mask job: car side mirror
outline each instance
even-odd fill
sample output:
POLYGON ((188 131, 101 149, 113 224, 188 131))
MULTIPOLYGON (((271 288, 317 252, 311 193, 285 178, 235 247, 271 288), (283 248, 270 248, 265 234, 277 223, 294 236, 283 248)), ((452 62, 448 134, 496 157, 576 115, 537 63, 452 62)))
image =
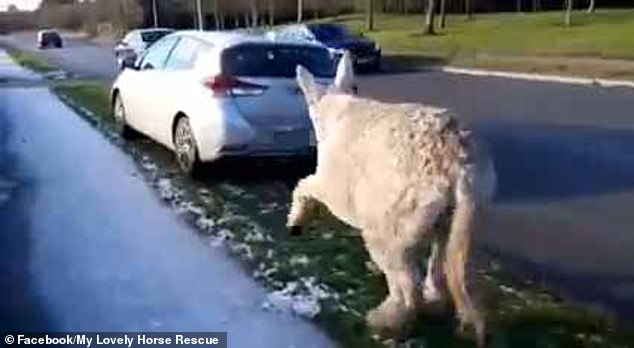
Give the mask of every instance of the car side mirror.
POLYGON ((122 61, 121 65, 122 69, 127 69, 138 70, 138 66, 136 64, 136 57, 134 56, 126 56, 122 61))

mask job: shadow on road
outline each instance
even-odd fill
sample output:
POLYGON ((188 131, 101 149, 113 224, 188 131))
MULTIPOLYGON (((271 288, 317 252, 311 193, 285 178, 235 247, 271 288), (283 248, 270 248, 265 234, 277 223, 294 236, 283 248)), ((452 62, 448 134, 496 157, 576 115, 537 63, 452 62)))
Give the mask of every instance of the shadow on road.
POLYGON ((538 263, 518 255, 487 247, 483 247, 485 252, 493 256, 507 267, 523 273, 529 278, 534 279, 536 283, 553 285, 560 291, 559 295, 569 297, 577 301, 590 304, 596 303, 597 299, 601 299, 601 308, 609 307, 619 318, 629 322, 634 322, 634 296, 631 295, 634 288, 634 275, 618 274, 605 274, 590 272, 579 272, 567 271, 548 263, 538 263))
POLYGON ((477 127, 489 145, 493 154, 498 175, 498 201, 527 201, 560 199, 620 192, 634 189, 634 145, 634 131, 623 129, 613 129, 591 126, 570 126, 516 122, 491 121, 478 123, 477 127))
POLYGON ((240 182, 256 182, 273 180, 290 181, 296 181, 309 174, 315 171, 316 160, 314 156, 302 157, 272 160, 264 158, 237 158, 223 159, 213 163, 207 164, 203 170, 202 177, 206 180, 228 180, 240 182))
POLYGON ((9 129, 7 118, 2 115, 4 111, 0 109, 0 197, 0 214, 0 280, 0 327, 6 332, 14 331, 31 332, 43 332, 52 330, 45 304, 40 299, 33 284, 34 280, 31 268, 31 257, 33 246, 33 238, 30 234, 30 221, 28 213, 31 193, 31 188, 24 178, 18 178, 18 165, 7 149, 9 129))

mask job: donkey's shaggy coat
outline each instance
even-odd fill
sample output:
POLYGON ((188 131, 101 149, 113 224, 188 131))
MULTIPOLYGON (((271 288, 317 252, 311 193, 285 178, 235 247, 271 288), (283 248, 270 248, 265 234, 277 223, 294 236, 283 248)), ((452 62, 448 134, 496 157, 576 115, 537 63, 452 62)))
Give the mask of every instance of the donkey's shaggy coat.
POLYGON ((444 288, 448 288, 462 322, 474 325, 480 341, 484 332, 484 321, 480 312, 474 304, 466 286, 466 273, 471 235, 493 193, 496 179, 492 161, 476 142, 472 134, 444 110, 416 104, 388 104, 351 95, 354 84, 350 57, 345 55, 339 66, 334 85, 327 90, 321 88, 306 69, 298 66, 298 82, 306 98, 318 141, 318 165, 315 173, 301 180, 293 192, 293 200, 287 223, 288 227, 296 230, 309 219, 317 202, 324 204, 334 215, 350 225, 359 229, 372 259, 385 274, 390 294, 380 306, 369 313, 367 318, 369 325, 380 332, 398 332, 413 319, 421 303, 442 300, 444 288), (429 239, 433 241, 425 281, 420 274, 421 250, 429 239), (437 230, 443 216, 451 217, 449 231, 437 230))

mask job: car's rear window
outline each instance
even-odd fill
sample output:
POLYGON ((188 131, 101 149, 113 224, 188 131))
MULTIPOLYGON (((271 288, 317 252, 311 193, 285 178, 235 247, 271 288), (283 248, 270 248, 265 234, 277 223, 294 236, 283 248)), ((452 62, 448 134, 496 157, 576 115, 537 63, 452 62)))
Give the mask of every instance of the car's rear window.
POLYGON ((59 37, 58 33, 54 32, 46 32, 42 34, 42 38, 45 40, 55 39, 59 37))
POLYGON ((162 30, 158 31, 152 31, 142 32, 141 35, 143 42, 148 43, 153 43, 170 33, 170 31, 162 30))
POLYGON ((335 63, 327 50, 322 48, 288 44, 272 44, 251 43, 238 45, 227 49, 222 53, 222 70, 225 74, 238 76, 261 77, 277 77, 294 78, 296 74, 296 67, 301 64, 318 77, 333 77, 335 73, 335 63))

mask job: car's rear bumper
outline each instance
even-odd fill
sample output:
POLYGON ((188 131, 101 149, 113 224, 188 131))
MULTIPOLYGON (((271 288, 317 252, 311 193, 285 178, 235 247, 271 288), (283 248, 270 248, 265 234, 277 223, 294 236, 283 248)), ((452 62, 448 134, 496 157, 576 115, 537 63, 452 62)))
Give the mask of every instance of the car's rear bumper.
POLYGON ((316 142, 312 129, 302 128, 285 131, 256 127, 237 117, 233 117, 214 126, 210 125, 204 128, 203 132, 198 137, 199 149, 201 161, 210 162, 223 157, 289 157, 310 155, 315 152, 316 142))
POLYGON ((211 162, 223 157, 281 157, 304 156, 313 152, 316 145, 315 135, 309 120, 306 120, 306 124, 298 124, 294 125, 247 121, 235 106, 234 102, 228 99, 220 98, 200 98, 200 103, 194 103, 196 109, 184 112, 189 115, 198 145, 200 161, 211 162))
POLYGON ((381 60, 381 56, 380 52, 379 52, 372 54, 368 55, 356 56, 353 57, 353 63, 355 67, 362 68, 375 68, 380 66, 381 60))

